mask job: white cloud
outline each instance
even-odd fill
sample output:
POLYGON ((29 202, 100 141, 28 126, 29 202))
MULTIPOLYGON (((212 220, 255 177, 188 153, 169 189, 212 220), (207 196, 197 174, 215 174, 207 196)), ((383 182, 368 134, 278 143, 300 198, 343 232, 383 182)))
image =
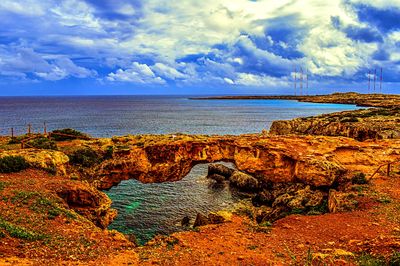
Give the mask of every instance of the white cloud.
POLYGON ((284 87, 288 86, 288 82, 284 79, 281 79, 265 75, 258 75, 246 73, 239 73, 237 78, 234 82, 235 84, 240 85, 246 86, 259 87, 263 86, 267 88, 274 87, 284 87))
POLYGON ((156 63, 156 64, 151 67, 151 68, 157 75, 162 76, 168 79, 174 80, 178 79, 182 79, 188 76, 180 72, 174 68, 166 65, 162 63, 156 63))
POLYGON ((155 75, 153 71, 145 64, 141 64, 135 61, 130 68, 123 70, 119 69, 114 73, 109 73, 106 79, 113 82, 130 82, 134 83, 153 84, 166 84, 165 80, 155 75))

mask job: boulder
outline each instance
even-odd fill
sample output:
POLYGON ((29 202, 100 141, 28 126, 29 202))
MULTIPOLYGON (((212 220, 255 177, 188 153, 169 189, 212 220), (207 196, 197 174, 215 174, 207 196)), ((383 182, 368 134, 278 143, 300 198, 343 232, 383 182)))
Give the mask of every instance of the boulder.
POLYGON ((200 213, 198 213, 196 217, 196 219, 193 225, 193 227, 196 227, 205 225, 209 224, 209 221, 208 217, 200 213))
POLYGON ((185 216, 181 221, 181 226, 187 227, 188 225, 189 227, 190 222, 190 218, 187 216, 185 216))
POLYGON ((207 177, 214 180, 218 183, 223 183, 221 182, 225 181, 226 178, 224 176, 217 174, 213 174, 208 176, 207 177))
POLYGON ((94 224, 103 229, 107 228, 117 215, 117 211, 111 208, 111 199, 104 193, 84 183, 75 182, 68 184, 62 184, 58 187, 56 192, 59 197, 62 198, 68 207, 92 221, 94 224))
POLYGON ((224 217, 218 214, 214 213, 210 213, 208 216, 209 223, 212 224, 217 224, 224 223, 225 221, 224 217))
POLYGON ((211 176, 215 174, 225 177, 227 179, 232 175, 235 170, 228 167, 224 165, 220 164, 209 164, 208 167, 208 176, 211 176))
POLYGON ((198 213, 196 217, 196 219, 193 226, 194 227, 202 226, 210 224, 218 224, 223 223, 226 221, 224 217, 223 216, 216 213, 211 213, 207 216, 200 213, 198 213))
POLYGON ((259 183, 257 179, 252 176, 242 172, 238 171, 234 171, 229 180, 232 185, 242 190, 248 191, 257 190, 259 186, 259 183))

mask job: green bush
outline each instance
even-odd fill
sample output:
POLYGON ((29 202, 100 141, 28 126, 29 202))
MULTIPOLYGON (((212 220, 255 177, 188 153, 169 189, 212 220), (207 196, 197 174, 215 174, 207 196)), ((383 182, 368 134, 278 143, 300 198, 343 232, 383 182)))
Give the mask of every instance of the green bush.
MULTIPOLYGON (((42 240, 46 237, 45 235, 34 232, 27 229, 23 227, 15 225, 7 221, 6 221, 0 217, 0 229, 3 230, 7 233, 12 237, 13 237, 30 241, 42 240)), ((0 232, 3 235, 5 235, 4 232, 0 232)))
POLYGON ((354 184, 358 184, 362 185, 363 184, 367 184, 368 182, 367 178, 366 180, 366 175, 364 173, 358 172, 360 173, 356 173, 352 178, 352 183, 354 184))
POLYGON ((100 157, 97 153, 97 152, 92 149, 88 147, 87 148, 83 148, 75 151, 71 154, 67 156, 69 156, 70 163, 74 165, 80 165, 86 167, 90 167, 100 162, 100 157))
POLYGON ((58 150, 58 148, 55 142, 47 138, 43 137, 40 137, 27 142, 27 146, 36 148, 41 149, 45 149, 58 150))
POLYGON ((0 173, 9 173, 18 172, 26 169, 30 166, 29 165, 23 156, 6 156, 1 158, 0 159, 0 173))
POLYGON ((86 140, 91 138, 86 134, 71 128, 67 128, 65 129, 61 129, 52 131, 51 137, 56 141, 61 141, 79 139, 84 139, 86 140), (56 134, 61 134, 59 135, 56 134), (64 135, 69 135, 67 136, 64 135))

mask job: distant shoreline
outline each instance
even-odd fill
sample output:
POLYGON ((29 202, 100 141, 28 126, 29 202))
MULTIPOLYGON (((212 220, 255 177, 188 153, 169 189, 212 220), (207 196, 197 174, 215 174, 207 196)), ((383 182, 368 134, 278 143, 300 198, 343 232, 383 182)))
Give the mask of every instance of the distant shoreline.
POLYGON ((193 100, 296 100, 300 102, 323 103, 348 104, 353 104, 357 106, 366 107, 373 107, 394 108, 400 106, 400 95, 392 94, 363 94, 352 92, 347 93, 335 93, 327 95, 303 95, 299 96, 293 95, 261 96, 243 96, 223 96, 201 97, 193 97, 188 99, 193 100))

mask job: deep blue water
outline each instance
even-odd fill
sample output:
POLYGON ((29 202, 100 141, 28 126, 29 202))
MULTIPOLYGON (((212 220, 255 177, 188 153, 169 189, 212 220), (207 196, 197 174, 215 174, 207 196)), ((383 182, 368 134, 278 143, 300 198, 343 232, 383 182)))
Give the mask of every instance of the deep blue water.
POLYGON ((172 133, 215 134, 237 134, 259 132, 270 127, 272 120, 289 119, 301 116, 310 116, 320 114, 357 108, 351 105, 303 103, 293 101, 277 100, 190 100, 186 97, 166 96, 91 96, 81 97, 0 97, 0 135, 9 134, 11 126, 20 134, 25 132, 27 124, 31 123, 35 131, 42 130, 44 121, 50 130, 54 129, 70 127, 78 129, 97 137, 110 137, 114 135, 153 133, 172 133))
MULTIPOLYGON (((358 108, 351 105, 305 103, 283 100, 189 100, 185 97, 139 96, 99 96, 94 97, 6 97, 0 98, 0 134, 8 134, 12 126, 19 133, 25 133, 27 124, 31 123, 35 131, 42 130, 45 121, 49 130, 71 127, 85 132, 97 137, 109 137, 116 135, 151 133, 172 133, 213 134, 236 134, 260 132, 269 128, 273 120, 287 119, 353 109, 358 108)), ((135 180, 128 180, 106 192, 113 201, 113 207, 119 211, 119 215, 110 227, 127 234, 134 234, 142 244, 157 234, 166 234, 184 229, 178 224, 186 214, 193 220, 197 212, 205 213, 227 208, 242 198, 227 186, 217 187, 212 186, 212 181, 205 178, 208 165, 198 165, 193 168, 190 174, 179 182, 156 184, 142 184, 135 180)))

